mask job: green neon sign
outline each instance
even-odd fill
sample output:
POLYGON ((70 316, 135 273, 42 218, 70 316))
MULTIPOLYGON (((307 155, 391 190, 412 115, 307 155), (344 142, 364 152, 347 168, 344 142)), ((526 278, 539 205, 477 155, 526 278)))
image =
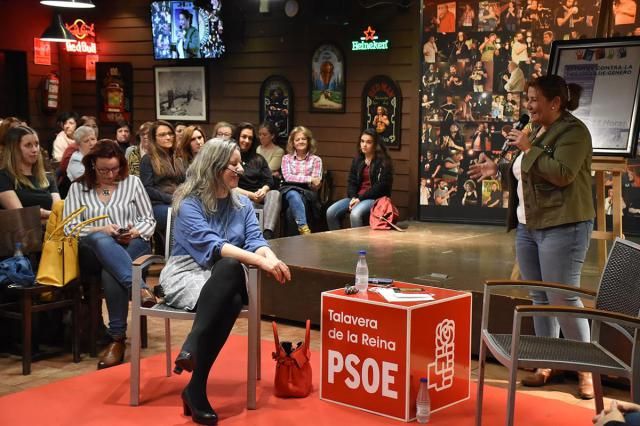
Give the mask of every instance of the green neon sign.
POLYGON ((389 40, 382 40, 378 41, 379 37, 375 35, 376 31, 370 26, 363 31, 364 37, 360 37, 360 41, 352 41, 352 51, 377 50, 389 50, 389 40))

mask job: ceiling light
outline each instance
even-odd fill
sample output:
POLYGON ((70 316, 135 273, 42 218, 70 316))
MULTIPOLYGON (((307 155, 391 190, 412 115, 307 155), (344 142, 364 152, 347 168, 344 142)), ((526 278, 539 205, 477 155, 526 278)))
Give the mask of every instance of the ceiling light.
POLYGON ((61 42, 74 41, 75 37, 66 29, 64 25, 60 14, 56 14, 52 16, 52 21, 50 25, 44 32, 41 36, 40 39, 44 41, 57 42, 61 42))
POLYGON ((56 7, 67 8, 94 8, 95 6, 91 0, 41 0, 40 3, 44 5, 56 7))

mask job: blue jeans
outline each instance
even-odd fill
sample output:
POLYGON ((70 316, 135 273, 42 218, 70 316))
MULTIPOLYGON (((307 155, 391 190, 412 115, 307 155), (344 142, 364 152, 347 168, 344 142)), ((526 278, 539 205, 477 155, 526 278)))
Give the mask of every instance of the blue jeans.
POLYGON ((81 238, 80 245, 91 250, 102 268, 101 276, 109 317, 109 334, 114 337, 124 337, 126 332, 129 297, 132 281, 132 259, 151 252, 149 242, 139 238, 132 239, 128 246, 121 245, 112 237, 102 232, 95 232, 81 238))
MULTIPOLYGON (((350 198, 344 198, 330 205, 326 213, 328 228, 330 230, 335 230, 340 229, 340 223, 345 214, 349 212, 349 204, 351 200, 350 198)), ((352 228, 365 226, 368 217, 372 206, 375 200, 371 199, 362 200, 350 211, 350 222, 352 228)))
POLYGON ((298 227, 303 227, 301 226, 307 225, 307 220, 305 207, 305 203, 303 197, 301 193, 295 190, 290 190, 285 193, 285 198, 291 211, 295 221, 298 227))
MULTIPOLYGON (((518 224, 516 235, 516 255, 523 280, 539 280, 560 283, 579 288, 581 271, 590 241, 593 228, 593 221, 585 221, 538 230, 528 230, 524 224, 518 224)), ((534 328, 537 336, 559 337, 560 328, 565 338, 580 341, 589 341, 590 335, 588 320, 579 318, 534 317, 534 328)), ((541 291, 531 291, 530 295, 534 305, 563 305, 577 307, 583 307, 582 301, 577 296, 568 296, 553 292, 541 291)))
POLYGON ((153 211, 153 215, 156 220, 156 229, 160 234, 164 236, 166 232, 167 220, 168 210, 170 206, 169 204, 153 204, 152 207, 153 211))

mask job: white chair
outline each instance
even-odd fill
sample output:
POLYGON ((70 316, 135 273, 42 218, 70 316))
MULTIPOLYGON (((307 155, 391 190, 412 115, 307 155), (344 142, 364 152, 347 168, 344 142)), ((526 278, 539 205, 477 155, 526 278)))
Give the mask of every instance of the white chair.
MULTIPOLYGON (((163 304, 157 304, 150 308, 140 307, 140 290, 142 282, 142 271, 153 264, 165 263, 169 257, 173 243, 172 212, 169 208, 167 219, 167 226, 165 248, 165 257, 154 255, 141 256, 133 262, 131 341, 130 405, 135 406, 139 405, 140 399, 140 369, 141 347, 141 317, 150 316, 164 318, 165 324, 165 332, 166 376, 170 378, 172 370, 170 319, 194 320, 196 313, 173 308, 163 304)), ((247 384, 247 409, 256 409, 256 392, 257 380, 261 378, 260 363, 260 342, 261 338, 260 327, 260 271, 254 267, 249 267, 248 291, 249 304, 243 308, 240 314, 240 318, 248 318, 248 361, 247 384)), ((262 210, 256 212, 262 229, 262 210)))

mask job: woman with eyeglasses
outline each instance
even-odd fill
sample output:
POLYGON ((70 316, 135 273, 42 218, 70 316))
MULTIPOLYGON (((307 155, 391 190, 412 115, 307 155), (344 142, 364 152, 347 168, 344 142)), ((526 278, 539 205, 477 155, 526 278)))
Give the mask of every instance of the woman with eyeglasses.
POLYGON ((176 153, 176 162, 181 162, 182 169, 186 171, 199 151, 206 141, 206 136, 204 131, 201 127, 196 125, 197 126, 188 126, 183 129, 181 139, 180 139, 176 153))
MULTIPOLYGON (((132 260, 142 255, 150 253, 149 239, 153 234, 156 224, 152 211, 151 202, 139 178, 129 175, 127 163, 117 143, 111 140, 103 139, 98 142, 82 160, 86 172, 72 184, 64 204, 64 218, 82 206, 88 207, 65 227, 64 232, 69 235, 77 224, 87 219, 102 215, 109 216, 80 230, 79 250, 80 257, 80 266, 83 270, 99 268, 109 316, 108 332, 111 341, 102 354, 98 363, 98 369, 108 368, 123 363, 125 349, 126 327, 129 301, 129 293, 132 282, 132 260)), ((142 305, 146 307, 153 306, 155 298, 146 287, 141 290, 142 305)))
POLYGON ((156 219, 158 231, 164 236, 167 220, 167 213, 172 201, 174 192, 179 184, 184 181, 184 170, 180 161, 175 161, 176 138, 173 126, 168 122, 159 120, 153 123, 150 129, 150 141, 148 154, 141 159, 140 168, 140 177, 152 203, 154 215, 156 219))
POLYGON ((222 139, 227 140, 231 139, 234 133, 235 129, 233 125, 225 121, 221 121, 216 123, 213 130, 213 137, 222 139))
POLYGON ((176 191, 173 206, 175 217, 173 232, 174 242, 170 258, 160 274, 160 281, 167 304, 172 307, 196 312, 194 323, 175 362, 175 372, 193 371, 193 375, 181 395, 185 414, 191 416, 193 421, 200 424, 217 424, 218 417, 207 398, 207 382, 210 371, 242 308, 248 302, 245 265, 253 265, 273 276, 280 283, 291 280, 289 267, 272 252, 260 231, 255 212, 249 199, 235 191, 243 171, 241 153, 236 142, 215 138, 205 144, 187 171, 186 180, 176 191))
POLYGON ((281 193, 274 189, 275 185, 269 166, 265 158, 257 153, 258 143, 255 136, 255 129, 252 124, 247 122, 237 124, 234 138, 240 147, 242 163, 244 171, 240 176, 237 191, 250 199, 256 208, 264 208, 264 214, 263 233, 266 239, 273 239, 281 209, 281 193))
POLYGON ((54 179, 46 174, 42 157, 37 133, 32 128, 20 125, 9 129, 5 134, 4 139, 5 146, 0 173, 0 206, 4 209, 15 209, 34 206, 40 206, 40 217, 45 220, 50 215, 52 204, 61 199, 54 179))

